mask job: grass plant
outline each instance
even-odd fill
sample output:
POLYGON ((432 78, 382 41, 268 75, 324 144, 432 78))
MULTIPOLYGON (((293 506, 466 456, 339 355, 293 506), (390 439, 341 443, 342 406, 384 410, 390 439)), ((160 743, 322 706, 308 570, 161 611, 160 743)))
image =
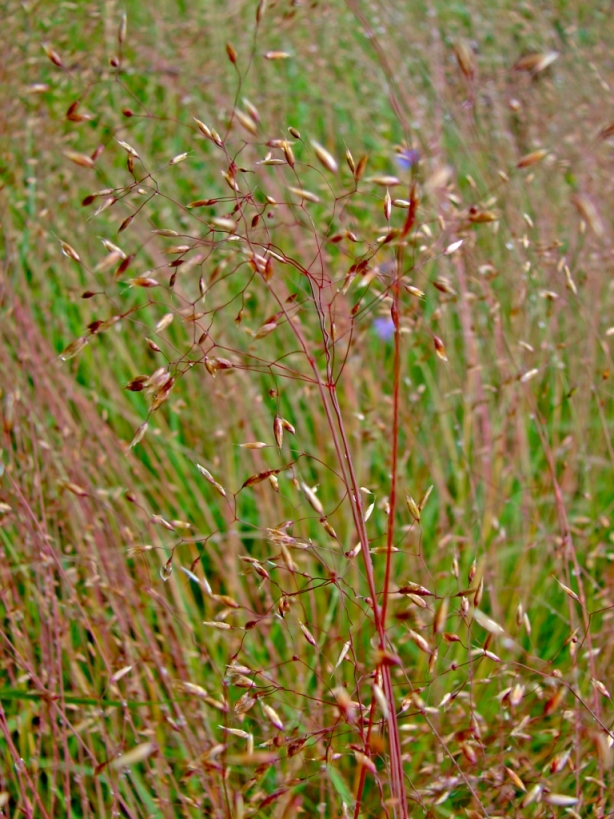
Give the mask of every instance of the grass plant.
POLYGON ((426 3, 341 2, 53 3, 5 3, 0 196, 3 267, 0 277, 1 412, 0 507, 0 814, 9 817, 399 817, 605 817, 612 814, 613 531, 611 349, 612 319, 612 38, 609 3, 426 3))

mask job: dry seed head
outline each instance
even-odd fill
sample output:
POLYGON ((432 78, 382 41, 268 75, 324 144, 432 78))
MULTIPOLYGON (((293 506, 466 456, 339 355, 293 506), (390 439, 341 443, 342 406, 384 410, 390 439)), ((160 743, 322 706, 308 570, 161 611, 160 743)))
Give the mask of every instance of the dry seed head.
POLYGON ((113 205, 118 201, 116 197, 109 197, 98 207, 94 213, 94 217, 98 215, 109 207, 113 205))
POLYGON ((366 181, 372 182, 374 184, 384 187, 393 187, 397 185, 401 184, 401 180, 394 176, 389 176, 385 175, 383 176, 376 176, 368 178, 366 181))
POLYGON ((266 11, 267 0, 259 0, 256 12, 256 21, 258 25, 261 21, 266 11))
POLYGON ((257 340, 265 337, 275 330, 278 325, 276 320, 275 320, 264 323, 254 334, 253 337, 257 340))
POLYGON ((232 626, 230 624, 220 621, 203 621, 203 625, 218 630, 222 631, 231 630, 232 626))
POLYGON ((73 494, 79 497, 87 497, 89 493, 84 489, 78 485, 72 482, 63 482, 64 489, 65 488, 73 494))
POLYGON ((249 739, 251 735, 247 732, 241 729, 232 728, 222 725, 217 726, 226 732, 243 739, 249 739))
POLYGON ((289 432, 293 435, 296 435, 296 432, 294 426, 284 418, 281 418, 281 422, 284 429, 289 432))
POLYGON ((118 144, 131 156, 138 159, 139 155, 133 147, 125 141, 117 140, 118 144))
POLYGON ((567 750, 556 755, 553 759, 550 765, 550 773, 553 774, 559 773, 566 765, 570 757, 571 751, 567 750))
POLYGON ((188 157, 188 153, 184 151, 184 153, 178 155, 174 157, 170 160, 169 165, 174 165, 178 164, 183 161, 188 157))
POLYGON ((421 517, 421 513, 420 508, 413 498, 408 494, 406 492, 406 504, 409 511, 411 515, 416 522, 420 522, 421 517))
POLYGON ((499 215, 493 211, 473 209, 468 214, 469 221, 476 224, 493 222, 498 221, 499 215))
POLYGON ((80 353, 88 343, 89 338, 85 336, 78 338, 69 344, 59 356, 61 360, 66 361, 74 357, 80 353))
POLYGON ((549 793, 543 797, 543 801, 549 805, 561 807, 570 807, 577 804, 580 800, 575 797, 561 794, 549 793))
MULTIPOLYGON (((350 641, 347 641, 344 645, 342 649, 333 670, 336 670, 343 661, 347 655, 350 649, 351 645, 350 641)), ((346 689, 341 689, 344 690, 346 689)))
POLYGON ((524 792, 526 792, 526 787, 523 782, 517 774, 510 768, 504 766, 507 774, 510 779, 515 786, 515 787, 524 792))
POLYGON ((435 595, 422 585, 415 583, 410 582, 398 588, 398 594, 413 594, 422 597, 434 596, 435 595))
POLYGON ((281 146, 287 161, 291 168, 295 168, 295 159, 293 151, 291 146, 288 141, 284 140, 281 146))
POLYGON ((521 169, 524 168, 529 167, 541 161, 548 155, 548 151, 544 149, 539 149, 523 156, 517 163, 517 168, 521 169))
POLYGON ((537 784, 531 788, 522 800, 521 805, 523 808, 528 806, 536 802, 540 802, 542 797, 543 789, 542 785, 537 784))
POLYGON ((218 229, 234 233, 236 231, 237 225, 233 219, 217 217, 212 219, 210 225, 212 230, 218 229))
POLYGON ((409 635, 418 648, 424 652, 430 655, 431 653, 431 649, 428 643, 424 637, 418 633, 410 629, 409 635))
POLYGON ((311 192, 306 190, 293 187, 288 187, 289 191, 302 198, 301 199, 315 203, 319 203, 320 201, 319 197, 315 194, 311 192))
POLYGON ((246 692, 235 704, 234 708, 234 712, 239 715, 244 714, 252 708, 255 704, 257 700, 253 694, 246 692))
POLYGON ((469 763, 473 765, 477 764, 478 760, 477 754, 473 746, 466 742, 462 742, 460 747, 463 754, 469 763))
POLYGON ((591 679, 591 683, 593 686, 600 694, 609 699, 611 699, 610 693, 604 684, 599 679, 591 679))
POLYGON ((572 197, 572 201, 576 208, 582 219, 600 239, 605 235, 605 227, 599 211, 593 201, 587 196, 583 194, 577 194, 572 197))
POLYGON ((338 163, 334 157, 321 145, 317 142, 312 140, 311 143, 317 158, 324 167, 331 172, 336 174, 338 171, 338 163))
POLYGON ((435 335, 433 339, 435 350, 437 355, 442 361, 447 362, 448 358, 446 352, 444 343, 441 338, 435 335))
POLYGON ((203 135, 209 139, 213 139, 211 129, 198 119, 197 118, 193 118, 199 129, 203 134, 203 135))
POLYGON ((43 43, 43 48, 47 56, 52 63, 59 67, 63 67, 62 61, 59 55, 49 44, 43 43))
POLYGON ((161 579, 165 582, 169 579, 172 574, 173 568, 172 559, 172 555, 167 562, 163 564, 160 570, 160 575, 161 579))
POLYGON ((130 215, 123 221, 118 229, 118 233, 120 233, 124 231, 131 223, 134 217, 133 215, 130 215))
POLYGON ((514 70, 530 72, 536 74, 544 70, 558 58, 559 54, 555 51, 543 53, 534 53, 523 56, 514 64, 514 70))
POLYGON ((127 16, 125 12, 121 16, 120 24, 118 30, 118 40, 120 47, 124 42, 126 37, 127 29, 127 16))
POLYGON ((325 517, 320 518, 320 522, 327 533, 331 537, 336 540, 338 540, 336 532, 332 526, 325 517))
POLYGON ((356 170, 356 165, 354 161, 353 157, 349 149, 346 149, 345 155, 348 166, 354 175, 356 170))
POLYGON ((147 742, 136 746, 124 754, 117 757, 110 762, 109 767, 115 770, 119 770, 141 763, 150 756, 158 749, 155 743, 147 742))
POLYGON ((227 171, 220 171, 223 177, 230 188, 235 192, 239 193, 240 189, 236 180, 234 176, 231 172, 227 171))
POLYGON ((138 277, 127 280, 131 286, 139 287, 144 288, 153 288, 159 286, 159 282, 155 279, 150 277, 138 277))
POLYGON ((289 550, 285 543, 281 541, 280 546, 283 561, 287 569, 292 573, 296 572, 298 568, 297 564, 293 561, 289 550))
POLYGON ((364 753, 355 749, 354 750, 354 755, 359 766, 363 767, 370 771, 374 776, 377 772, 377 770, 374 762, 364 753))
POLYGON ((317 496, 314 490, 304 483, 301 483, 301 487, 309 503, 316 512, 322 517, 324 517, 324 510, 323 506, 321 502, 317 496))
POLYGON ((167 313, 159 320, 155 326, 156 331, 160 332, 167 328, 172 322, 174 317, 174 313, 167 313))
POLYGON ((450 255, 460 248, 464 240, 461 239, 454 242, 447 247, 444 251, 444 255, 450 255))
POLYGON ((94 160, 89 156, 75 152, 71 151, 67 151, 63 153, 70 161, 82 167, 89 168, 94 168, 95 164, 94 160))
POLYGON ((564 686, 560 686, 556 691, 552 697, 547 700, 544 706, 544 715, 549 716, 557 710, 566 694, 567 690, 564 686))
POLYGON ((522 375, 519 379, 520 383, 525 383, 533 378, 539 373, 539 369, 535 368, 528 371, 522 375))
POLYGON ((355 169, 354 176, 357 183, 362 177, 366 168, 368 160, 368 155, 362 155, 359 160, 355 169))
POLYGON ((351 550, 345 553, 345 557, 349 559, 352 559, 358 555, 362 549, 362 543, 358 542, 355 547, 351 550))
POLYGON ((474 558, 474 560, 469 570, 468 575, 468 583, 471 584, 477 572, 477 562, 474 558))
POLYGON ((274 420, 273 427, 274 435, 278 448, 281 449, 283 441, 283 427, 280 415, 276 415, 274 420))
POLYGON ((512 707, 517 707, 520 703, 524 697, 525 689, 524 685, 517 683, 512 689, 509 695, 509 702, 512 707))
POLYGON ((72 259, 77 262, 82 262, 77 252, 72 246, 65 242, 61 240, 61 245, 62 253, 66 256, 72 259))
POLYGON ((475 592, 473 601, 476 608, 480 605, 483 596, 484 586, 484 580, 482 576, 475 592))
POLYGON ((173 687, 182 692, 193 695, 199 698, 203 699, 209 696, 207 690, 200 686, 186 681, 178 680, 173 682, 173 687))
POLYGON ((426 491, 421 501, 420 500, 419 508, 421 512, 424 508, 433 490, 434 486, 432 484, 426 491))
POLYGON ((476 71, 476 66, 475 55, 470 45, 465 40, 459 40, 454 45, 454 51, 459 68, 466 79, 471 80, 474 78, 476 71))
POLYGON ((258 132, 257 124, 252 117, 238 109, 234 111, 235 117, 242 126, 247 131, 254 136, 257 136, 258 132))
POLYGON ((443 632, 447 618, 449 606, 449 602, 448 598, 444 598, 441 603, 436 613, 433 623, 433 633, 436 634, 443 632))
POLYGON ((317 642, 315 638, 307 627, 303 623, 299 621, 299 625, 302 632, 306 639, 312 646, 317 647, 317 642))
POLYGON ((235 50, 231 45, 227 43, 226 46, 226 50, 228 57, 231 62, 231 63, 236 64, 237 58, 237 54, 235 50))
POLYGON ((564 264, 564 269, 566 280, 566 286, 573 294, 577 296, 578 294, 577 286, 572 278, 570 270, 568 266, 564 264))
POLYGON ((263 703, 262 706, 264 712, 266 716, 269 720, 278 730, 283 731, 284 727, 283 723, 281 719, 277 713, 272 707, 268 705, 263 703))
POLYGON ((571 589, 560 581, 555 576, 556 581, 563 590, 567 596, 579 603, 581 602, 577 594, 571 589))
POLYGON ((337 706, 344 716, 347 722, 351 724, 355 722, 356 717, 357 703, 353 702, 349 694, 345 688, 340 685, 332 690, 337 706))
POLYGON ((392 206, 392 202, 389 191, 387 190, 385 195, 384 202, 384 215, 387 222, 389 222, 391 214, 392 206))
POLYGON ((375 683, 373 685, 373 691, 374 697, 384 717, 387 721, 389 717, 389 710, 387 701, 383 690, 379 684, 375 683))
POLYGON ((270 61, 273 61, 289 59, 291 56, 288 52, 280 51, 268 51, 264 53, 264 58, 270 61))

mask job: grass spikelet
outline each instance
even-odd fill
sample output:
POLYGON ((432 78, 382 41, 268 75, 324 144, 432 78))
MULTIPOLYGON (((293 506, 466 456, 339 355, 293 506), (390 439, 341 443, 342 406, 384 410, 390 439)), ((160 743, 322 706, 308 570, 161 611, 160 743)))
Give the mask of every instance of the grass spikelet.
POLYGON ((267 718, 273 725, 276 728, 280 731, 284 731, 284 725, 281 719, 277 713, 272 707, 267 704, 263 703, 262 708, 267 718))
POLYGON ((156 751, 156 747, 155 743, 150 742, 146 742, 136 746, 124 754, 111 761, 110 767, 115 770, 131 767, 144 761, 152 755, 156 751))
POLYGON ((517 168, 521 169, 529 167, 540 162, 548 155, 548 151, 544 149, 539 149, 523 156, 517 163, 517 168))
POLYGON ((289 59, 292 55, 288 52, 282 51, 268 51, 264 53, 264 59, 271 61, 277 61, 289 59))
POLYGON ((82 167, 91 169, 95 167, 95 161, 89 156, 72 151, 66 151, 64 154, 70 161, 77 165, 82 167))
POLYGON ((321 144, 313 140, 312 139, 311 144, 320 163, 328 170, 332 173, 336 174, 339 168, 338 163, 331 153, 326 150, 321 144))

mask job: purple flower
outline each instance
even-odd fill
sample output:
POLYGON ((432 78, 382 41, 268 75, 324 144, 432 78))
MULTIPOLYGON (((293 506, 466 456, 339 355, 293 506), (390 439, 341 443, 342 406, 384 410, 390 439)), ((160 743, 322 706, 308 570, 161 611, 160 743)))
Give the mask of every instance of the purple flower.
POLYGON ((401 168, 408 170, 414 167, 418 162, 420 157, 419 152, 415 149, 406 148, 400 151, 396 157, 396 161, 401 168))
POLYGON ((376 317, 372 323, 372 328, 381 340, 385 341, 389 341, 394 337, 395 327, 391 317, 383 317, 376 317))

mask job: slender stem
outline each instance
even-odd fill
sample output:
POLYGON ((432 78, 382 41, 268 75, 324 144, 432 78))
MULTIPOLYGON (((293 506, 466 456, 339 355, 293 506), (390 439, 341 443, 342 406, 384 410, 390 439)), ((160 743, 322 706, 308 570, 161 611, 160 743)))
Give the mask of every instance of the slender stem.
POLYGON ((396 318, 395 322, 394 345, 393 384, 392 452, 391 477, 391 486, 389 500, 389 510, 387 532, 385 578, 382 601, 382 622, 385 629, 389 591, 397 496, 397 486, 399 431, 400 365, 400 333, 399 318, 400 310, 399 273, 397 269, 393 286, 393 308, 396 318))

